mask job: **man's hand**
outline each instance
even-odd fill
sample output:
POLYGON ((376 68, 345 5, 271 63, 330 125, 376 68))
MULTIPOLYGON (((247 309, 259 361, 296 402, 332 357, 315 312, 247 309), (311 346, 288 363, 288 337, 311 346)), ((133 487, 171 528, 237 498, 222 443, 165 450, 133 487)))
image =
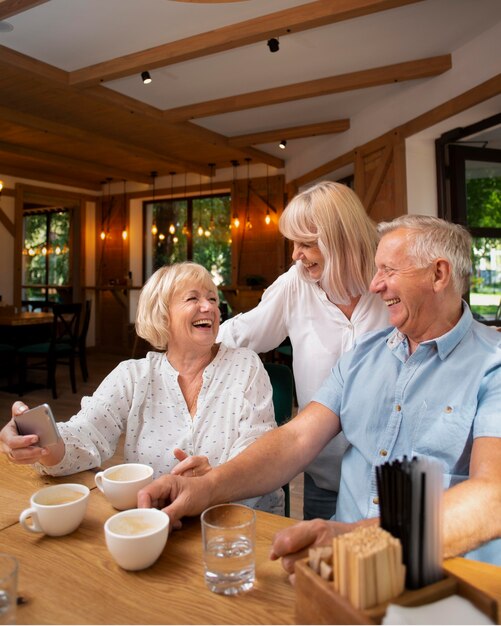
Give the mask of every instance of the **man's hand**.
POLYGON ((298 559, 305 558, 308 554, 308 549, 315 546, 330 545, 333 537, 350 531, 355 528, 355 524, 328 521, 320 519, 300 522, 289 528, 279 531, 274 538, 270 555, 271 560, 276 560, 282 557, 282 565, 289 575, 292 584, 294 584, 294 573, 295 563, 298 559))
POLYGON ((174 455, 179 462, 172 470, 171 474, 188 477, 200 477, 204 475, 212 469, 207 457, 203 456, 188 456, 185 452, 178 448, 174 448, 174 455))
MULTIPOLYGON (((181 518, 185 516, 192 516, 200 514, 204 509, 214 503, 210 501, 211 485, 205 476, 195 479, 172 475, 164 475, 155 480, 147 486, 139 491, 137 500, 138 508, 162 508, 170 517, 172 528, 181 528, 181 518)), ((207 476, 211 475, 210 471, 207 476)))

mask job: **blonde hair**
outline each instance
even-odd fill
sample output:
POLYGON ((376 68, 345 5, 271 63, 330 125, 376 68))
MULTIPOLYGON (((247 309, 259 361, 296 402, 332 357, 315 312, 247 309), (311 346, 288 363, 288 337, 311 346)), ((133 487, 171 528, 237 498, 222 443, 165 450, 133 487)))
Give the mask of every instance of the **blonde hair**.
MULTIPOLYGON (((332 302, 339 304, 349 304, 350 298, 366 293, 375 272, 374 259, 378 241, 377 231, 374 223, 368 216, 358 196, 348 187, 339 183, 325 181, 317 184, 294 197, 282 214, 279 221, 280 232, 290 240, 309 243, 317 243, 325 264, 320 284, 332 302)), ((298 271, 303 279, 311 281, 301 262, 296 262, 298 271)))
POLYGON ((456 292, 460 295, 468 291, 470 284, 471 266, 471 234, 462 226, 433 216, 419 215, 405 215, 396 218, 390 222, 381 222, 378 226, 378 231, 381 236, 398 229, 408 229, 412 232, 408 236, 409 245, 407 251, 418 267, 425 267, 438 258, 444 258, 449 261, 451 268, 452 283, 456 292))
POLYGON ((170 339, 170 323, 169 304, 174 295, 188 286, 193 287, 200 286, 209 290, 213 290, 219 303, 217 288, 214 283, 210 274, 203 266, 192 262, 183 262, 159 268, 147 281, 140 292, 135 325, 137 334, 148 342, 155 348, 159 350, 166 350, 170 339))

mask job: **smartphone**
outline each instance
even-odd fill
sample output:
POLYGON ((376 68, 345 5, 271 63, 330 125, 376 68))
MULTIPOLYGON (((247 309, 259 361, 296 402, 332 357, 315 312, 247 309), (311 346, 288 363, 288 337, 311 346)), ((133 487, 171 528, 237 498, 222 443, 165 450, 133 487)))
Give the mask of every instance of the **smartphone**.
POLYGON ((60 440, 60 436, 54 416, 50 407, 48 404, 43 404, 27 411, 13 418, 20 435, 36 434, 39 438, 39 446, 44 447, 55 444, 60 440))

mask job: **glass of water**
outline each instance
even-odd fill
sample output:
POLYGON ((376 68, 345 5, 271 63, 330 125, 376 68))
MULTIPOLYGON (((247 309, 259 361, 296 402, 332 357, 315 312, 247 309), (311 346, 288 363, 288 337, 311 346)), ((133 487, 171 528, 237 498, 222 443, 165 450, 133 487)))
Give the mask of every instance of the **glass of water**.
POLYGON ((9 624, 15 624, 15 616, 17 600, 17 582, 18 564, 16 559, 11 555, 0 553, 0 624, 4 625, 9 624))
POLYGON ((246 506, 238 504, 223 504, 208 508, 202 513, 201 518, 205 580, 208 587, 212 592, 228 595, 234 595, 252 589, 255 579, 255 524, 256 516, 254 510, 246 506))

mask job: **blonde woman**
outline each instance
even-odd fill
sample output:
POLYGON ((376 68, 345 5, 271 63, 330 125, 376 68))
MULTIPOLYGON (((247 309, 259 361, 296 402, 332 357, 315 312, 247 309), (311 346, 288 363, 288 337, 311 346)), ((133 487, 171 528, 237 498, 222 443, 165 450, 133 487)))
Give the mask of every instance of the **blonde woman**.
MULTIPOLYGON (((81 411, 67 422, 58 424, 62 437, 61 443, 47 448, 38 447, 36 435, 19 436, 12 419, 0 434, 0 447, 13 462, 35 464, 41 472, 52 475, 65 475, 99 466, 114 454, 120 435, 125 432, 124 462, 143 462, 153 467, 155 477, 168 473, 189 476, 201 476, 213 467, 231 459, 262 435, 275 427, 271 384, 259 358, 251 349, 231 348, 215 343, 219 327, 218 293, 209 272, 198 264, 186 262, 158 269, 143 287, 139 299, 136 323, 137 333, 157 349, 142 359, 124 361, 107 376, 93 395, 82 400, 81 411)), ((275 513, 283 513, 283 493, 281 489, 245 503, 275 513)), ((22 413, 27 407, 21 401, 13 404, 13 416, 22 413)))
MULTIPOLYGON (((218 339, 231 346, 244 346, 259 352, 266 352, 275 348, 288 336, 292 344, 294 376, 299 410, 309 402, 340 356, 352 347, 357 338, 366 332, 388 326, 385 303, 367 290, 375 272, 374 258, 378 240, 375 226, 366 213, 357 195, 347 186, 332 182, 321 182, 294 197, 282 214, 279 223, 280 232, 294 244, 292 257, 294 265, 265 290, 261 301, 255 309, 230 319, 221 326, 218 339)), ((331 518, 335 512, 340 475, 341 459, 348 444, 342 433, 330 442, 305 472, 303 519, 331 518)))

